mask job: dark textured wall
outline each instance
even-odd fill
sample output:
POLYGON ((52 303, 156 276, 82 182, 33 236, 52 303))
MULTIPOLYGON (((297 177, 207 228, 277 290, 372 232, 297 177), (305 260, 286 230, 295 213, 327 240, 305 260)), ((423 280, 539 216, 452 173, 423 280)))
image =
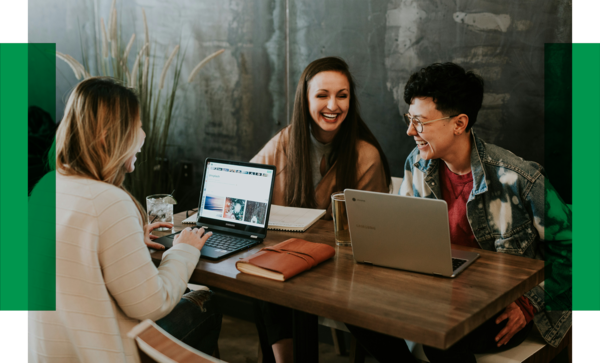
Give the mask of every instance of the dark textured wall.
POLYGON ((405 135, 406 129, 399 116, 409 108, 402 99, 404 84, 411 73, 426 65, 436 62, 453 61, 483 76, 486 82, 484 104, 474 128, 478 135, 487 141, 504 147, 525 158, 544 164, 544 43, 571 42, 571 2, 538 0, 524 1, 456 1, 451 0, 425 1, 299 0, 290 5, 290 45, 291 79, 296 83, 305 65, 314 59, 327 55, 340 56, 347 60, 360 86, 359 94, 363 117, 380 141, 390 161, 394 176, 403 176, 403 162, 415 145, 411 138, 405 135))
MULTIPOLYGON (((404 160, 415 144, 407 135, 400 115, 408 109, 402 100, 403 87, 410 73, 432 62, 454 61, 481 74, 486 81, 484 105, 474 130, 484 139, 509 149, 518 155, 544 164, 544 43, 571 43, 571 1, 563 0, 456 1, 452 0, 239 0, 217 1, 174 0, 162 2, 150 0, 123 0, 118 3, 124 34, 136 33, 143 40, 140 7, 146 9, 152 38, 157 42, 159 62, 181 37, 188 50, 182 71, 184 80, 198 60, 220 48, 227 51, 209 64, 192 84, 183 84, 179 90, 169 154, 173 162, 185 160, 194 162, 198 177, 204 158, 208 156, 248 160, 280 129, 287 124, 298 79, 304 67, 314 59, 330 55, 341 56, 348 62, 359 85, 358 95, 363 117, 378 138, 391 164, 393 175, 402 177, 404 160)), ((57 42, 57 50, 80 59, 81 51, 78 29, 82 28, 85 36, 92 33, 94 12, 107 18, 111 0, 99 0, 95 2, 30 0, 29 42, 57 42)), ((67 65, 57 61, 57 120, 62 117, 65 95, 77 83, 67 65)), ((93 53, 92 45, 84 44, 84 52, 93 53)))

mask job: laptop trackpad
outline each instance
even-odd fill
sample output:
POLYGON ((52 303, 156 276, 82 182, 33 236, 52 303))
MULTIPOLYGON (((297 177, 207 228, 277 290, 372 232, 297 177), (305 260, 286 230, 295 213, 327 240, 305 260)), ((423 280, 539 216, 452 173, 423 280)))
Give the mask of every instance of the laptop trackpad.
POLYGON ((221 257, 226 254, 230 252, 225 250, 212 247, 206 245, 202 248, 201 253, 201 257, 211 258, 216 259, 221 257))

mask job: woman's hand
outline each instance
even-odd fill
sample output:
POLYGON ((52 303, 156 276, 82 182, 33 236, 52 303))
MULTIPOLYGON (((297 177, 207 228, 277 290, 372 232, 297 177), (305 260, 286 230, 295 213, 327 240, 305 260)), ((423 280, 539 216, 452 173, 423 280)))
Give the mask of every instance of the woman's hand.
POLYGON ((205 243, 208 238, 212 236, 212 232, 205 233, 204 227, 199 229, 195 228, 187 227, 179 234, 175 236, 173 244, 174 245, 181 243, 184 243, 192 246, 200 250, 201 250, 205 243))
POLYGON ((144 226, 144 241, 147 246, 153 249, 159 250, 163 250, 166 248, 161 244, 153 242, 151 241, 161 237, 153 235, 150 233, 155 229, 161 227, 172 228, 174 224, 165 222, 157 222, 144 226))

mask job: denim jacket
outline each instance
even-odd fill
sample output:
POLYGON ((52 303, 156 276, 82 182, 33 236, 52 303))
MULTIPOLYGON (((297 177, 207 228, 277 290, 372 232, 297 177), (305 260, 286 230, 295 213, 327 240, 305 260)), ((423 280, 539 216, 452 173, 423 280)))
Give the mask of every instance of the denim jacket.
MULTIPOLYGON (((467 218, 476 239, 482 249, 545 260, 545 281, 525 294, 537 311, 533 319, 541 334, 549 344, 556 347, 571 327, 571 308, 572 288, 571 275, 572 263, 571 244, 572 240, 571 211, 544 177, 544 170, 538 163, 526 161, 501 147, 485 143, 472 132, 471 167, 473 178, 473 188, 467 202, 467 218)), ((405 164, 405 173, 399 195, 442 199, 439 171, 440 159, 424 160, 420 158, 419 149, 415 148, 408 157, 405 164)))

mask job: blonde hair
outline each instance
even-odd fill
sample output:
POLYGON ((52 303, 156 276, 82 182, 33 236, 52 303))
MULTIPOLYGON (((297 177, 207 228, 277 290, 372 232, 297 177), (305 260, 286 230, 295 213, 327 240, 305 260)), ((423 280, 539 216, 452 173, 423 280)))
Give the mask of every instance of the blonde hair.
POLYGON ((67 102, 64 116, 57 130, 56 139, 56 171, 64 175, 74 175, 81 176, 115 185, 127 193, 135 204, 140 214, 142 227, 146 223, 145 212, 142 206, 125 188, 123 184, 127 170, 125 163, 136 154, 139 143, 138 123, 139 119, 139 101, 133 90, 124 86, 114 79, 106 77, 93 77, 80 82, 72 92, 67 102))

